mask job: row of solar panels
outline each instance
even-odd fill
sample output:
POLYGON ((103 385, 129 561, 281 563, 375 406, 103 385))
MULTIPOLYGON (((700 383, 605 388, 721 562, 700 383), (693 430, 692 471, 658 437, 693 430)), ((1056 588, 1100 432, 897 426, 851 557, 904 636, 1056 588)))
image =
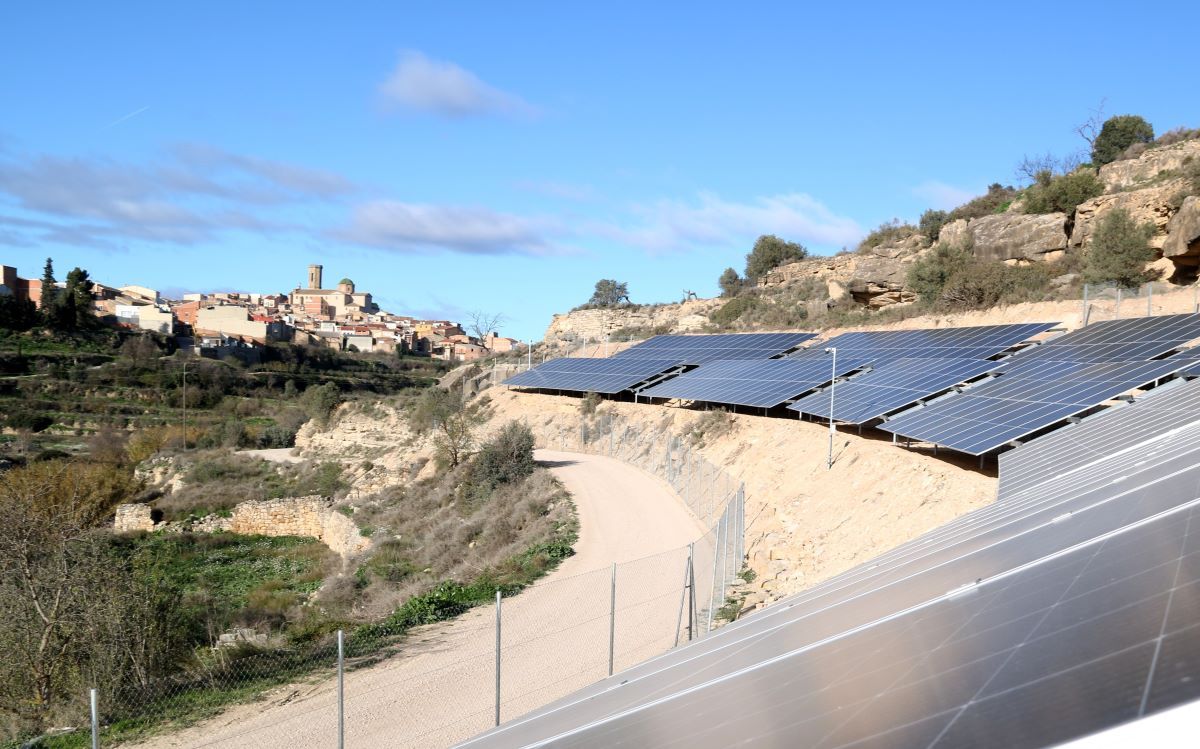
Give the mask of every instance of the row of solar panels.
POLYGON ((999 500, 875 559, 730 625, 706 638, 641 664, 465 743, 467 747, 728 746, 896 747, 1048 746, 1200 700, 1200 379, 1173 385, 1031 442, 1001 457, 999 500))
POLYGON ((1177 315, 1097 323, 1001 360, 992 359, 1054 326, 1049 323, 947 329, 845 333, 817 348, 799 348, 812 334, 742 334, 727 336, 659 336, 608 359, 556 359, 506 381, 509 385, 581 392, 619 393, 630 389, 646 399, 675 399, 769 409, 783 405, 802 414, 859 425, 887 419, 880 428, 902 437, 930 442, 975 455, 985 454, 1085 412, 1113 398, 1200 367, 1193 352, 1152 362, 1200 336, 1200 315, 1177 315))

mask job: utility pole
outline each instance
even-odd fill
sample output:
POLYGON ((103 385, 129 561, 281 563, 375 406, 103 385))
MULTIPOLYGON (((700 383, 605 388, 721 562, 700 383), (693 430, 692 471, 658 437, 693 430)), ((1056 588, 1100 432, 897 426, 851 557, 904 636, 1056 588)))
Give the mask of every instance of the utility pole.
POLYGON ((183 363, 182 382, 182 426, 183 430, 182 441, 183 450, 187 450, 187 387, 186 383, 187 363, 186 358, 183 363))

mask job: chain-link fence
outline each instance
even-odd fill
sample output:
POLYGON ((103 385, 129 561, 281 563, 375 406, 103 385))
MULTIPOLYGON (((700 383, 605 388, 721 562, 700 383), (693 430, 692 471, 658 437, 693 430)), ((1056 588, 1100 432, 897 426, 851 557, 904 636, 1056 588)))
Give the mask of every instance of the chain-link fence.
MULTIPOLYGON (((439 603, 441 614, 460 614, 455 620, 414 627, 395 622, 314 636, 307 645, 230 637, 171 679, 101 686, 95 703, 97 740, 105 745, 281 748, 352 746, 435 747, 454 743, 702 635, 722 620, 727 571, 741 566, 733 537, 740 531, 739 500, 732 502, 714 529, 690 545, 645 558, 565 578, 548 578, 523 591, 499 589, 494 602, 463 611, 451 596, 439 603), (219 720, 203 720, 224 709, 219 720)), ((86 746, 87 732, 79 731, 70 746, 86 746)))
MULTIPOLYGON (((313 746, 448 746, 708 632, 737 615, 737 601, 728 597, 744 564, 744 492, 741 486, 680 437, 627 424, 609 412, 583 421, 578 429, 550 423, 535 430, 540 447, 604 455, 640 467, 667 482, 710 531, 692 544, 656 555, 569 577, 549 577, 527 588, 481 592, 437 588, 420 607, 403 607, 386 622, 334 632, 315 631, 305 638, 277 641, 249 630, 222 634, 215 646, 200 652, 168 679, 127 680, 99 685, 94 704, 97 742, 135 746, 299 748, 313 746)), ((87 746, 87 728, 60 738, 64 746, 87 746)), ((87 695, 80 695, 78 724, 85 725, 87 695)))
MULTIPOLYGON (((1164 312, 1157 306, 1164 295, 1177 287, 1164 283, 1148 282, 1134 288, 1125 287, 1117 284, 1085 284, 1082 293, 1080 313, 1081 325, 1115 319, 1154 316, 1164 312)), ((1200 284, 1195 284, 1192 291, 1193 297, 1192 312, 1200 312, 1200 284)), ((1177 309, 1173 311, 1185 311, 1177 309)))

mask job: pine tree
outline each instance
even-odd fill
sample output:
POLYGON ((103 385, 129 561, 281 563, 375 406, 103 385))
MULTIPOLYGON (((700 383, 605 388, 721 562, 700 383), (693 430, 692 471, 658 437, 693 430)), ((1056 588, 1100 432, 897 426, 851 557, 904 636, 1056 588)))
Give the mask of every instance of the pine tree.
POLYGON ((45 264, 43 274, 41 281, 41 291, 40 308, 45 316, 49 316, 56 300, 57 292, 56 280, 54 276, 54 272, 52 258, 47 257, 45 264))
POLYGON ((1098 222, 1085 257, 1083 272, 1084 280, 1089 283, 1115 283, 1123 287, 1131 289, 1156 278, 1158 274, 1146 271, 1145 264, 1154 259, 1154 252, 1149 243, 1155 231, 1154 225, 1148 221, 1139 225, 1127 210, 1118 207, 1105 214, 1098 222))

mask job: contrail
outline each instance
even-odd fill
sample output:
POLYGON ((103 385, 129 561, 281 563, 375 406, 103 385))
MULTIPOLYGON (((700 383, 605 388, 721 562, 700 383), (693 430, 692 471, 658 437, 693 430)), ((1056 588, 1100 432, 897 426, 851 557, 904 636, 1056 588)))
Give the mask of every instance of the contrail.
POLYGON ((110 128, 122 123, 150 109, 149 104, 127 114, 108 124, 105 128, 110 128))

